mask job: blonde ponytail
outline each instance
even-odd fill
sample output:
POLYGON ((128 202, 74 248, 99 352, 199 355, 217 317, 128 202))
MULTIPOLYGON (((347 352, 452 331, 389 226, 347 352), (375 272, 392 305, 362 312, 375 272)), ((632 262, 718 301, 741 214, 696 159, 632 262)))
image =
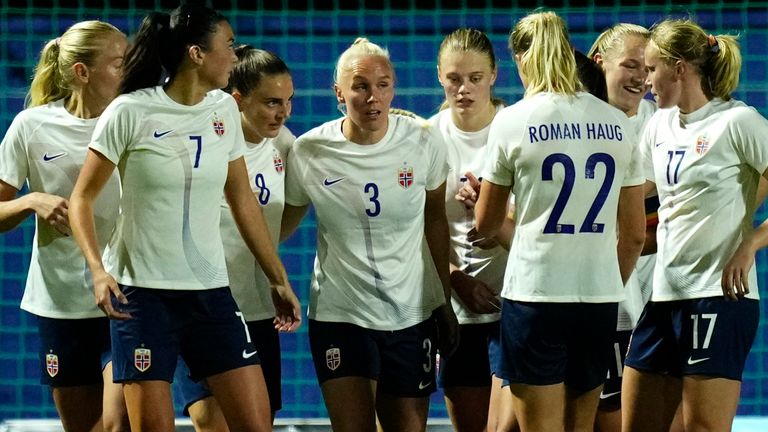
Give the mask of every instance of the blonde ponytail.
POLYGON ((541 92, 548 92, 571 95, 582 89, 582 85, 578 78, 575 58, 569 41, 567 29, 563 20, 553 12, 540 12, 528 15, 519 21, 513 29, 509 38, 509 47, 514 54, 519 56, 517 66, 528 83, 525 94, 525 98, 541 92))
POLYGON ((70 96, 72 92, 71 86, 74 79, 73 66, 77 63, 92 65, 95 58, 103 49, 105 40, 113 33, 122 34, 117 28, 108 23, 93 20, 80 22, 73 25, 62 34, 62 36, 48 42, 41 51, 40 59, 36 67, 26 102, 27 108, 41 105, 70 96))

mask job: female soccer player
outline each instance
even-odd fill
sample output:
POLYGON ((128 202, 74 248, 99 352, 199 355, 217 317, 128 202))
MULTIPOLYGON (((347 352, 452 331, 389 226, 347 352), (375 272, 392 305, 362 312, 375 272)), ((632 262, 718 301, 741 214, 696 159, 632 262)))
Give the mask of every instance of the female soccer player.
POLYGON ((624 431, 666 431, 682 396, 682 413, 685 430, 730 430, 738 404, 742 371, 757 330, 759 310, 754 254, 768 243, 768 223, 754 229, 752 224, 755 207, 755 194, 760 176, 768 177, 768 146, 765 141, 768 123, 758 112, 731 97, 738 84, 741 58, 736 38, 728 35, 713 36, 690 20, 665 20, 653 28, 644 54, 652 91, 660 109, 647 125, 641 145, 644 154, 647 178, 658 191, 660 201, 657 256, 651 301, 647 304, 633 334, 626 360, 622 396, 624 431))
MULTIPOLYGON (((600 34, 587 55, 596 62, 604 71, 609 103, 627 114, 638 138, 642 135, 645 125, 656 110, 656 105, 643 97, 647 94, 645 59, 644 53, 650 33, 646 28, 635 24, 619 23, 600 34)), ((653 192, 645 201, 647 220, 647 231, 643 254, 638 260, 635 270, 626 285, 627 298, 619 304, 618 321, 607 380, 600 398, 596 422, 596 430, 602 432, 621 431, 621 389, 624 359, 628 346, 631 333, 651 292, 653 269, 655 262, 655 240, 656 216, 658 209, 658 197, 653 192)))
POLYGON ((122 382, 132 430, 173 431, 174 417, 169 389, 179 353, 190 368, 192 379, 205 381, 218 401, 231 431, 271 431, 269 403, 259 361, 240 312, 230 292, 219 225, 222 194, 226 196, 243 237, 269 279, 276 308, 276 325, 281 329, 293 329, 299 324, 299 305, 272 244, 258 203, 251 190, 243 157, 244 143, 238 108, 231 96, 217 89, 226 87, 235 59, 232 28, 221 14, 203 6, 184 4, 170 14, 152 13, 144 19, 126 59, 122 94, 107 109, 97 125, 84 166, 73 191, 70 211, 73 231, 91 269, 98 305, 111 319, 115 381, 122 382), (123 189, 116 227, 102 259, 96 244, 92 204, 117 165, 123 189))
MULTIPOLYGON (((109 322, 95 305, 92 286, 85 262, 70 233, 68 217, 69 197, 83 162, 97 119, 118 93, 127 41, 125 35, 109 23, 97 21, 85 21, 73 25, 58 38, 48 42, 42 50, 29 93, 28 108, 17 115, 0 145, 0 228, 4 231, 14 228, 30 214, 36 215, 36 228, 29 272, 21 307, 37 317, 40 340, 41 383, 51 386, 54 401, 65 430, 74 431, 127 430, 127 419, 120 386, 112 383, 109 322), (26 181, 30 193, 16 198, 26 181)), ((99 221, 95 249, 101 252, 117 217, 118 181, 112 177, 107 183, 105 196, 94 204, 94 216, 99 221)))
POLYGON ((524 100, 501 111, 492 122, 488 140, 489 154, 480 196, 476 207, 477 229, 482 236, 493 236, 506 216, 510 190, 515 193, 516 225, 505 276, 501 324, 502 354, 501 377, 510 381, 515 410, 522 431, 592 431, 601 388, 605 378, 617 315, 617 302, 623 299, 623 283, 628 279, 642 248, 645 224, 642 211, 643 183, 636 138, 624 115, 588 93, 581 92, 573 53, 563 20, 551 11, 528 15, 516 24, 508 41, 526 91, 524 100))
MULTIPOLYGON (((227 91, 233 95, 239 106, 246 145, 244 154, 252 191, 261 204, 272 242, 277 245, 279 239, 282 213, 284 205, 284 183, 287 153, 296 138, 284 125, 290 114, 294 89, 289 69, 279 57, 272 53, 243 44, 235 50, 238 60, 231 74, 227 91)), ((273 325, 275 311, 270 298, 270 286, 268 280, 240 235, 228 204, 222 200, 221 227, 224 250, 232 293, 247 325, 250 337, 258 353, 268 392, 272 417, 282 407, 281 386, 281 362, 278 332, 273 325)), ((177 369, 174 383, 178 383, 187 410, 198 432, 226 430, 226 424, 219 406, 208 389, 186 376, 188 369, 182 361, 177 369)))
POLYGON ((338 58, 334 86, 338 103, 345 108, 346 116, 315 128, 298 138, 290 153, 284 224, 291 232, 311 202, 317 214, 318 250, 310 291, 309 334, 315 367, 334 431, 375 431, 377 417, 384 431, 424 431, 430 395, 435 389, 434 364, 438 341, 432 316, 434 312, 440 324, 443 354, 450 354, 458 327, 451 307, 448 271, 448 229, 445 211, 445 180, 447 176, 444 145, 433 129, 416 118, 388 113, 394 94, 395 75, 387 51, 361 37, 338 58))
MULTIPOLYGON (((460 325, 460 344, 452 357, 441 357, 439 372, 439 384, 444 388, 446 405, 454 427, 458 431, 496 430, 498 423, 512 422, 510 394, 507 389, 502 393, 502 380, 498 377, 500 298, 507 252, 497 241, 479 248, 473 241, 474 213, 466 200, 459 201, 454 197, 481 172, 485 146, 491 121, 504 103, 492 96, 492 87, 497 76, 496 59, 491 42, 483 32, 473 29, 461 28, 445 37, 438 52, 438 79, 444 90, 446 99, 443 110, 431 118, 430 122, 440 133, 446 145, 450 169, 446 185, 446 208, 451 237, 450 272, 452 303, 460 325)), ((512 232, 506 232, 507 245, 512 232)))

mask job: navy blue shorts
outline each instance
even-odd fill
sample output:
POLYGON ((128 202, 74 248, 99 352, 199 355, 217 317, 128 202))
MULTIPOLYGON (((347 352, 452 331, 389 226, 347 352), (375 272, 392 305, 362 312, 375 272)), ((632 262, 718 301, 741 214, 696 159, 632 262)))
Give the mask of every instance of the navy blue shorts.
POLYGON ((719 296, 706 298, 664 302, 648 302, 633 333, 625 364, 641 371, 664 373, 677 377, 688 375, 703 375, 740 381, 747 356, 755 338, 759 321, 759 301, 751 299, 742 299, 738 301, 728 301, 719 296))
POLYGON ((600 409, 606 411, 612 411, 621 408, 621 394, 623 370, 623 366, 632 332, 629 330, 624 331, 615 331, 614 337, 613 348, 610 357, 608 370, 605 384, 601 393, 599 405, 600 409))
MULTIPOLYGON (((267 320, 251 321, 247 322, 248 330, 252 341, 257 350, 267 388, 271 409, 274 413, 282 408, 281 385, 281 367, 280 344, 278 332, 274 327, 272 318, 267 320)), ((180 393, 185 415, 189 415, 188 410, 189 406, 196 402, 212 395, 209 389, 201 382, 194 382, 190 377, 189 369, 183 359, 180 358, 175 374, 174 385, 180 393)))
POLYGON ((460 343, 455 353, 450 357, 441 356, 438 372, 438 384, 440 388, 464 386, 469 387, 489 387, 491 383, 491 376, 497 374, 500 355, 499 321, 489 323, 460 325, 460 343))
POLYGON ((331 379, 352 376, 363 377, 378 381, 377 390, 398 397, 426 397, 436 390, 435 377, 436 328, 433 319, 427 319, 421 323, 407 328, 395 331, 383 331, 367 329, 350 323, 328 322, 309 320, 309 340, 316 372, 320 384, 331 379))
POLYGON ((583 392, 591 391, 604 383, 609 362, 617 320, 618 303, 529 303, 503 299, 501 329, 502 358, 500 376, 512 383, 531 385, 549 385, 563 383, 574 391, 583 392))
POLYGON ((228 287, 204 290, 173 290, 141 288, 121 285, 121 290, 129 300, 128 304, 113 306, 132 315, 132 319, 122 321, 116 320, 111 321, 111 333, 113 349, 114 382, 153 380, 160 380, 172 382, 179 354, 189 366, 191 378, 195 381, 230 370, 259 363, 255 348, 248 338, 245 323, 228 287))
POLYGON ((56 319, 37 316, 40 344, 39 357, 41 368, 41 384, 53 387, 83 386, 103 383, 102 372, 107 363, 111 361, 110 326, 109 319, 105 317, 85 319, 56 319))

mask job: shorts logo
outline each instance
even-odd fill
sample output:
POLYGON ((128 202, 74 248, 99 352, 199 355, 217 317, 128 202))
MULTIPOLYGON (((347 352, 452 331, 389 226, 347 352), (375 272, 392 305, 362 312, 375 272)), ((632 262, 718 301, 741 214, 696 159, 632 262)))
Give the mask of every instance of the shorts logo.
POLYGON ((220 136, 224 135, 225 131, 225 126, 223 120, 216 114, 218 113, 214 113, 213 118, 213 129, 217 136, 220 136))
POLYGON ((405 165, 398 170, 398 184, 405 189, 409 188, 412 185, 414 176, 413 175, 413 168, 405 165))
POLYGON ((710 147, 709 141, 706 135, 704 136, 699 136, 696 141, 696 143, 695 150, 697 154, 702 155, 706 153, 710 147))
POLYGON ((329 369, 335 371, 339 367, 341 362, 340 353, 340 348, 331 348, 326 351, 326 364, 329 369))
POLYGON ((134 365, 140 372, 144 372, 151 367, 151 350, 144 348, 136 348, 134 351, 134 365))
POLYGON ((59 360, 57 355, 53 354, 46 354, 46 368, 47 372, 51 378, 55 377, 59 371, 59 360))
POLYGON ((284 169, 284 164, 282 158, 280 154, 277 150, 273 150, 273 162, 275 169, 277 173, 282 173, 284 169))

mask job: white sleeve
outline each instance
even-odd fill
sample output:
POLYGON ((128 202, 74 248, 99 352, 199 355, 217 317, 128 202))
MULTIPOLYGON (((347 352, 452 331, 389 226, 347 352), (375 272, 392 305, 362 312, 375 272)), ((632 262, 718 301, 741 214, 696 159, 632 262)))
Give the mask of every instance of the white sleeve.
POLYGON ((235 133, 234 142, 229 154, 229 161, 231 162, 241 157, 245 154, 246 147, 239 109, 234 98, 229 97, 228 100, 228 121, 233 125, 235 133))
POLYGON ((622 127, 624 131, 624 139, 630 143, 631 154, 629 164, 625 173, 622 185, 622 187, 632 186, 636 186, 644 184, 646 179, 644 173, 643 157, 641 153, 638 138, 630 122, 628 120, 622 122, 622 127))
POLYGON ((18 190, 21 190, 28 176, 29 170, 29 163, 26 149, 27 143, 26 129, 24 120, 24 116, 21 114, 14 119, 0 145, 0 180, 4 181, 18 190))
POLYGON ((123 100, 117 99, 111 103, 101 115, 95 127, 89 148, 99 152, 114 164, 118 165, 122 156, 127 149, 131 142, 133 132, 135 129, 130 111, 127 103, 123 103, 123 100))
POLYGON ((507 152, 506 144, 510 136, 507 132, 504 123, 505 116, 501 113, 496 115, 490 126, 489 134, 485 152, 485 166, 482 175, 484 179, 501 186, 510 186, 513 184, 514 174, 512 163, 507 152))
POLYGON ((740 112, 735 116, 734 120, 730 124, 733 138, 732 143, 739 154, 744 161, 758 171, 762 175, 768 168, 768 121, 752 107, 747 108, 739 108, 740 112))
POLYGON ((652 152, 654 145, 656 127, 659 122, 660 116, 657 112, 647 123, 639 139, 639 146, 641 161, 641 168, 647 181, 656 182, 653 163, 652 152))
POLYGON ((429 170, 426 185, 427 191, 435 190, 446 181, 448 173, 447 152, 442 136, 437 127, 425 125, 423 131, 429 141, 428 145, 429 153, 429 170))
POLYGON ((306 206, 311 202, 304 186, 303 172, 305 168, 301 163, 298 156, 298 149, 302 142, 301 137, 295 141, 288 155, 285 184, 285 200, 286 204, 298 207, 306 206))

